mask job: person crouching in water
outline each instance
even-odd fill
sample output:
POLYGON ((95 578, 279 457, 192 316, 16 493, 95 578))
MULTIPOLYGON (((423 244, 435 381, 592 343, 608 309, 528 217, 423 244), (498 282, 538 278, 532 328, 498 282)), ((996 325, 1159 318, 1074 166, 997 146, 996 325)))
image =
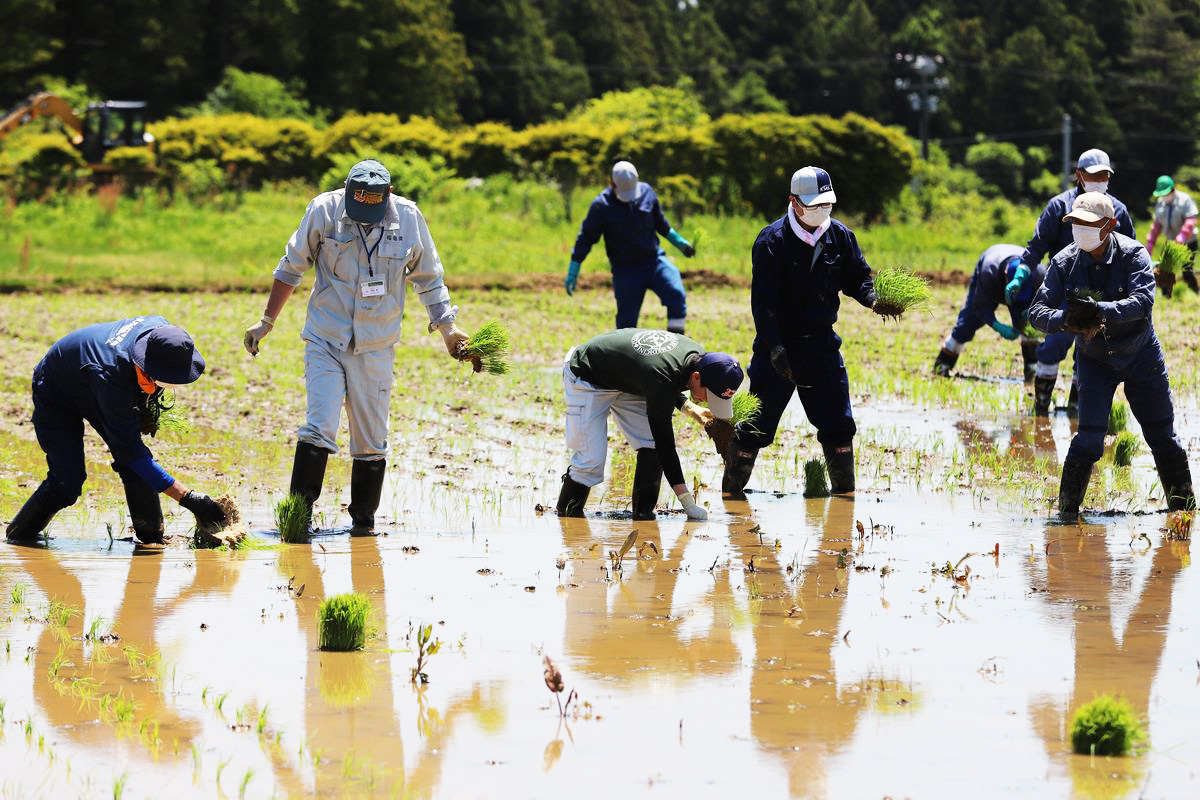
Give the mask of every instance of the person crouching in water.
POLYGON ((164 522, 158 494, 163 492, 194 514, 200 526, 220 526, 227 520, 224 510, 207 495, 190 490, 159 465, 141 439, 143 433, 156 434, 164 389, 196 382, 206 367, 189 334, 160 316, 143 316, 88 326, 70 333, 54 344, 34 369, 32 387, 34 432, 47 460, 48 474, 7 527, 7 541, 19 543, 33 542, 58 512, 78 501, 86 476, 83 439, 85 421, 102 436, 113 457, 113 469, 121 477, 136 537, 142 543, 162 543, 164 522))
POLYGON ((1074 242, 1055 255, 1029 314, 1033 326, 1048 333, 1074 333, 1079 365, 1079 426, 1063 465, 1058 502, 1060 513, 1076 515, 1083 501, 1095 462, 1101 457, 1116 385, 1124 382, 1129 405, 1152 452, 1169 509, 1193 508, 1195 503, 1187 455, 1173 429, 1174 414, 1163 352, 1152 323, 1155 284, 1149 254, 1137 240, 1116 232, 1117 216, 1111 197, 1101 192, 1079 193, 1063 220, 1072 224, 1074 242))
POLYGON ((653 519, 661 481, 664 474, 689 519, 707 520, 707 513, 688 490, 676 448, 672 417, 677 408, 704 426, 715 418, 729 420, 732 416, 732 397, 745 376, 737 360, 725 353, 709 352, 687 336, 660 330, 629 328, 602 334, 568 351, 562 371, 566 414, 565 438, 573 454, 556 504, 559 516, 581 516, 591 488, 603 480, 607 449, 607 419, 611 412, 637 454, 632 494, 633 519, 653 519), (708 410, 696 405, 706 401, 708 410))

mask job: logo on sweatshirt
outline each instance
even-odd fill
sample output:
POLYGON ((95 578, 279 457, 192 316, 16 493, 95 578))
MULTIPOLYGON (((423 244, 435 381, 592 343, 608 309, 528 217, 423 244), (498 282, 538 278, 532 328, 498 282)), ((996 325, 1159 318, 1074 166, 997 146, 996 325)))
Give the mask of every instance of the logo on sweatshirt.
POLYGON ((672 350, 678 345, 678 335, 669 332, 660 330, 643 330, 635 334, 632 339, 633 349, 641 356, 653 356, 662 354, 672 350))

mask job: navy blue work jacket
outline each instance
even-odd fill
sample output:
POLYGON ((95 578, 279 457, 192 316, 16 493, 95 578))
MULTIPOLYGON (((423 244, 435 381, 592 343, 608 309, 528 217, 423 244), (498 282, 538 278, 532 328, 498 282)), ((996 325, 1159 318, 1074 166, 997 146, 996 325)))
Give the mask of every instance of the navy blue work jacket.
POLYGON ((764 345, 769 349, 782 344, 790 350, 807 338, 831 333, 838 314, 841 292, 870 308, 876 297, 870 268, 863 256, 853 232, 835 218, 814 247, 806 244, 795 234, 786 216, 765 227, 756 239, 752 252, 751 306, 756 328, 755 350, 764 345))
POLYGON ((661 208, 657 195, 649 184, 639 181, 636 198, 629 203, 620 201, 611 187, 605 189, 592 202, 578 234, 572 253, 571 260, 582 263, 599 238, 604 235, 606 253, 612 267, 648 267, 656 264, 660 248, 658 235, 666 236, 671 228, 661 208))
MULTIPOLYGON (((1063 221, 1063 217, 1070 212, 1074 201, 1081 191, 1076 187, 1058 194, 1051 199, 1037 221, 1034 233, 1022 255, 1022 262, 1032 268, 1041 263, 1043 257, 1052 258, 1073 242, 1072 223, 1063 221)), ((1118 224, 1115 231, 1130 238, 1137 239, 1131 217, 1125 205, 1115 197, 1110 194, 1118 224)))
POLYGON ((1077 336, 1077 345, 1084 355, 1119 369, 1128 366, 1146 345, 1156 341, 1152 320, 1155 284, 1150 258, 1145 248, 1137 241, 1118 233, 1111 233, 1106 254, 1098 261, 1072 243, 1052 259, 1043 284, 1030 311, 1030 322, 1037 328, 1048 333, 1061 332, 1066 325, 1067 294, 1087 289, 1102 293, 1098 302, 1103 325, 1102 330, 1085 343, 1077 336))

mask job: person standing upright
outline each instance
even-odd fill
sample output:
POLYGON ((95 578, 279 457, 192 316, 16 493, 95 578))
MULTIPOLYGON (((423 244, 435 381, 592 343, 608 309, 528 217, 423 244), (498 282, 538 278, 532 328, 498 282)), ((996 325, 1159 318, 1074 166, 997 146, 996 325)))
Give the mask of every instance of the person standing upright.
MULTIPOLYGON (((1089 149, 1079 156, 1074 174, 1076 185, 1052 198, 1039 217, 1033 235, 1021 257, 1022 262, 1036 272, 1044 256, 1050 259, 1072 243, 1072 226, 1064 221, 1076 197, 1085 192, 1097 192, 1107 194, 1110 180, 1115 173, 1107 152, 1097 149, 1089 149)), ((1041 416, 1049 414, 1060 363, 1070 351, 1074 336, 1051 333, 1038 347, 1036 353, 1037 363, 1034 384, 1035 414, 1041 416)), ((1136 238, 1132 219, 1123 203, 1110 194, 1114 206, 1117 232, 1130 238, 1136 238)), ((1074 414, 1079 383, 1073 379, 1068 398, 1068 414, 1074 414)))
POLYGON ((629 161, 618 161, 613 167, 609 186, 593 200, 576 239, 564 284, 568 296, 574 293, 582 263, 602 235, 612 272, 612 283, 617 306, 616 329, 637 327, 645 292, 649 289, 659 297, 667 311, 667 330, 684 334, 686 318, 686 294, 680 273, 660 245, 658 235, 665 236, 687 259, 694 256, 695 248, 680 234, 671 227, 664 214, 654 189, 647 183, 640 181, 636 168, 629 161))
POLYGON ((260 323, 245 331, 244 346, 253 356, 306 271, 315 265, 316 274, 303 329, 307 419, 299 429, 290 488, 311 507, 320 496, 329 453, 337 453, 336 436, 343 406, 347 409, 352 460, 350 515, 353 535, 372 535, 386 467, 390 391, 393 383, 394 345, 399 340, 407 283, 411 283, 429 315, 429 331, 440 330, 449 355, 461 359, 461 347, 469 337, 455 325, 457 311, 444 284, 442 264, 424 217, 414 202, 392 193, 390 173, 376 160, 364 160, 351 168, 343 188, 321 194, 311 201, 275 270, 273 287, 260 323))

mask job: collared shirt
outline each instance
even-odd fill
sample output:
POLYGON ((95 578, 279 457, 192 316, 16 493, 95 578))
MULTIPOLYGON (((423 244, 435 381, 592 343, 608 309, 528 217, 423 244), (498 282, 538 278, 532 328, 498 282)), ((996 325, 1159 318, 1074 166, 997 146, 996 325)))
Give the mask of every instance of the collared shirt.
MULTIPOLYGON (((1052 258, 1073 242, 1072 223, 1063 221, 1063 217, 1071 210, 1073 203, 1080 190, 1076 187, 1063 192, 1051 199, 1037 221, 1034 232, 1022 256, 1022 262, 1032 269, 1042 262, 1043 257, 1052 258)), ((1125 205, 1114 196, 1109 194, 1115 210, 1115 217, 1118 223, 1116 232, 1131 238, 1137 238, 1132 220, 1125 205)))
POLYGON ((1033 326, 1048 333, 1061 332, 1066 325, 1067 296, 1086 290, 1100 293, 1098 303, 1103 329, 1089 340, 1077 336, 1077 346, 1084 355, 1122 369, 1132 363, 1142 348, 1155 339, 1152 318, 1155 285, 1150 258, 1145 248, 1135 240, 1115 232, 1110 235, 1106 251, 1099 260, 1072 243, 1052 259, 1043 284, 1030 310, 1030 320, 1033 326))
POLYGON ((611 187, 604 190, 594 199, 582 224, 571 255, 572 260, 581 264, 600 237, 604 237, 606 253, 613 268, 654 266, 661 251, 658 235, 666 236, 671 228, 662 210, 657 195, 649 184, 639 181, 635 198, 627 203, 620 201, 611 187))
POLYGON ((786 214, 792 230, 798 238, 810 247, 814 246, 816 241, 827 231, 831 223, 831 218, 828 218, 812 232, 807 231, 799 222, 791 205, 789 203, 786 214))
POLYGON ((303 273, 316 264, 316 273, 302 337, 324 341, 341 351, 353 344, 355 354, 392 346, 400 337, 406 282, 411 282, 428 312, 431 326, 453 322, 455 314, 443 277, 443 268, 423 215, 414 203, 393 193, 389 198, 389 206, 381 222, 365 229, 346 214, 343 188, 319 195, 311 201, 296 231, 291 236, 273 277, 292 286, 300 284, 303 273))
POLYGON ((1197 217, 1200 212, 1194 199, 1188 194, 1176 189, 1173 197, 1169 201, 1165 198, 1160 198, 1155 204, 1154 219, 1162 228, 1162 234, 1168 240, 1174 240, 1182 228, 1186 219, 1190 217, 1197 217))

